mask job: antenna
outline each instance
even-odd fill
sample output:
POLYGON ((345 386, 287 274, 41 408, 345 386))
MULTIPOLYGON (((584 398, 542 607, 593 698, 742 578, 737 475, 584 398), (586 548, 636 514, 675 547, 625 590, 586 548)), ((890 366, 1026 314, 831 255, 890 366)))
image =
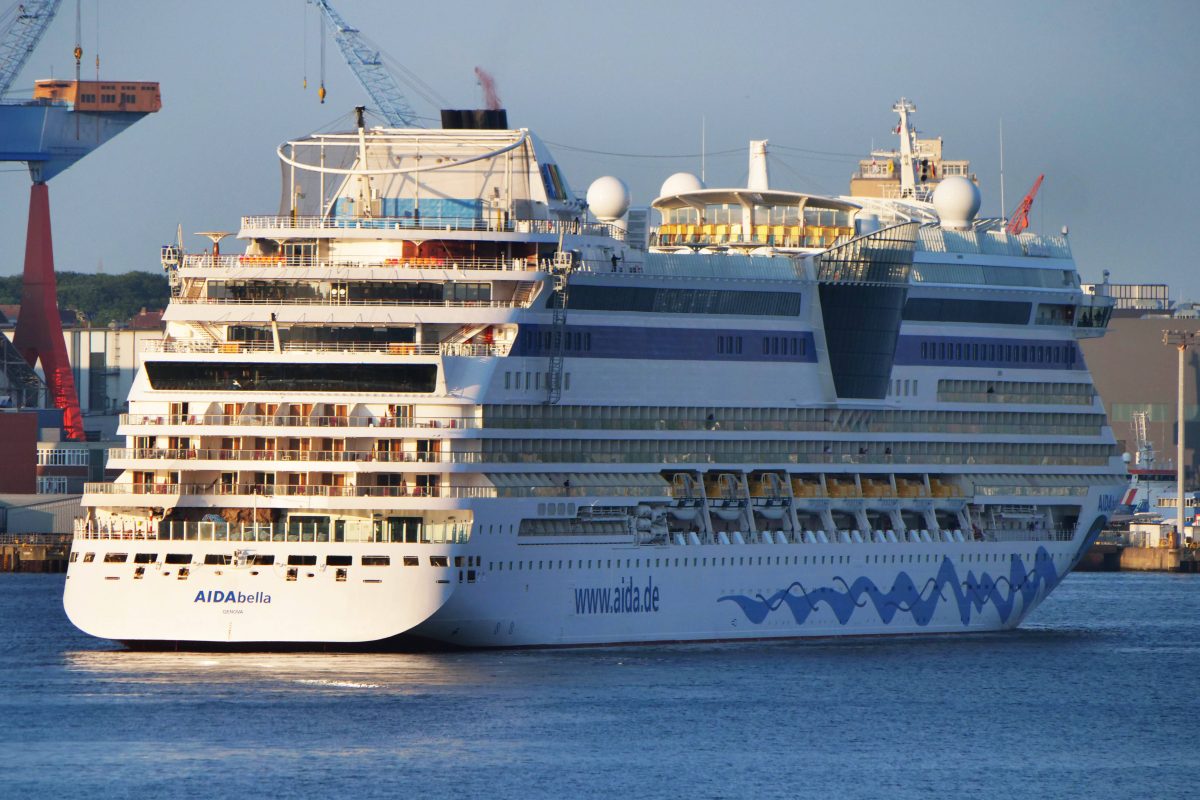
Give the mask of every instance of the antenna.
POLYGON ((900 135, 900 171, 901 197, 912 199, 917 198, 916 187, 916 169, 914 161, 914 156, 916 137, 916 130, 909 127, 908 114, 917 112, 914 103, 903 97, 893 105, 892 111, 899 114, 900 120, 894 132, 900 135))
POLYGON ((1004 165, 1004 154, 1003 123, 1002 118, 1000 118, 999 125, 1000 168, 1000 215, 1003 221, 1007 222, 1007 217, 1005 217, 1006 209, 1004 165))
POLYGON ((701 165, 700 173, 701 184, 705 183, 706 177, 706 115, 702 115, 701 138, 701 165))
MULTIPOLYGON (((75 29, 75 39, 73 53, 75 60, 75 87, 76 97, 79 98, 81 75, 81 60, 83 53, 81 45, 82 26, 81 21, 81 8, 82 0, 76 0, 75 29)), ((75 114, 75 137, 78 141, 80 137, 80 129, 81 123, 79 114, 75 114)))

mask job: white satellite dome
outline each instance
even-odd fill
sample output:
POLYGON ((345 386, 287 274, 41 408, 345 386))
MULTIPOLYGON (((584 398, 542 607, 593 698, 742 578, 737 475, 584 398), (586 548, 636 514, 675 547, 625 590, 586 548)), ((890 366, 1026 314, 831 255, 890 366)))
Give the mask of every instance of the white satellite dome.
POLYGON ((606 221, 613 221, 621 218, 628 209, 631 201, 630 191, 625 183, 618 178, 611 176, 604 176, 597 179, 589 186, 586 196, 587 203, 591 211, 598 219, 606 221))
POLYGON ((974 183, 965 177, 953 176, 943 180, 934 191, 932 201, 943 228, 961 230, 969 228, 980 207, 981 195, 974 183))
POLYGON ((695 175, 687 172, 678 172, 668 177, 660 189, 660 196, 664 197, 689 193, 702 190, 704 186, 703 182, 695 175))

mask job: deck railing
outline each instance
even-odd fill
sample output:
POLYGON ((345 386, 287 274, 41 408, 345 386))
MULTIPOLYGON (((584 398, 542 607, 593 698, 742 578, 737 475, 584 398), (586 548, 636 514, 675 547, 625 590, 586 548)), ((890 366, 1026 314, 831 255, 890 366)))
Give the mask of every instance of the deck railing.
MULTIPOLYGON (((290 342, 281 344, 281 352, 376 353, 399 356, 441 356, 502 357, 507 355, 511 347, 510 343, 478 344, 446 343, 418 344, 412 343, 335 342, 290 342)), ((238 341, 186 340, 145 340, 142 344, 142 352, 165 353, 216 353, 228 354, 276 351, 272 341, 238 341)))
MULTIPOLYGON (((426 523, 406 535, 403 543, 382 525, 369 520, 344 520, 331 526, 327 523, 231 523, 220 521, 152 521, 147 519, 102 521, 75 519, 74 537, 81 540, 271 542, 422 544, 462 543, 471 539, 470 523, 426 523)), ((850 531, 819 532, 828 540, 823 542, 810 531, 773 531, 756 535, 745 532, 741 544, 734 537, 703 534, 699 542, 690 544, 687 538, 662 537, 644 543, 654 546, 759 546, 800 545, 808 547, 826 545, 859 547, 959 544, 966 545, 1006 542, 1070 541, 1076 533, 1071 527, 1030 529, 987 528, 977 532, 941 530, 897 532, 860 532, 861 542, 853 539, 850 531)), ((614 516, 624 517, 624 509, 616 509, 614 516)))
MULTIPOLYGON (((403 543, 389 537, 389 532, 382 526, 377 526, 370 520, 347 520, 333 527, 325 523, 234 523, 211 521, 102 521, 75 519, 74 524, 74 537, 84 540, 159 540, 182 541, 273 542, 336 542, 403 543)), ((471 527, 470 523, 423 523, 405 544, 430 544, 465 543, 470 539, 471 527)))
POLYGON ((170 495, 181 496, 187 495, 291 497, 331 497, 352 498, 373 497, 459 498, 496 497, 494 487, 437 485, 427 486, 353 486, 201 483, 154 483, 144 484, 122 483, 85 483, 84 494, 170 495))
POLYGON ((323 415, 307 416, 295 415, 227 414, 131 414, 120 414, 120 425, 213 426, 252 426, 309 428, 314 427, 397 428, 430 429, 472 429, 482 427, 475 419, 451 417, 336 416, 323 415))
POLYGON ((332 230, 425 230, 434 232, 449 231, 469 231, 499 233, 605 236, 624 241, 625 232, 621 228, 607 223, 537 219, 453 217, 333 217, 303 216, 246 216, 241 219, 241 230, 284 230, 307 229, 332 230))
POLYGON ((351 268, 388 268, 454 270, 543 271, 550 269, 549 261, 523 258, 497 259, 437 257, 385 258, 368 259, 354 258, 321 258, 303 256, 213 255, 209 253, 185 254, 181 267, 194 269, 271 268, 287 268, 314 269, 324 271, 351 268))
POLYGON ((110 459, 211 461, 325 462, 330 463, 480 463, 483 459, 482 454, 477 452, 430 452, 426 453, 365 450, 332 451, 325 450, 218 449, 214 448, 110 448, 108 454, 110 459))
POLYGON ((197 483, 169 483, 135 484, 123 483, 85 483, 84 494, 127 495, 147 498, 146 503, 158 502, 150 499, 155 495, 164 496, 245 497, 244 504, 248 506, 254 497, 329 497, 352 498, 443 498, 458 499, 536 497, 670 497, 670 488, 654 486, 545 486, 539 485, 502 487, 488 486, 459 486, 440 484, 429 486, 348 486, 197 483))
POLYGON ((356 299, 329 295, 318 297, 265 297, 257 299, 208 297, 175 297, 170 301, 174 305, 259 305, 271 307, 285 305, 314 306, 332 306, 336 307, 357 306, 377 307, 390 306, 428 308, 493 308, 506 309, 527 307, 529 302, 470 300, 457 301, 449 300, 406 300, 356 299))

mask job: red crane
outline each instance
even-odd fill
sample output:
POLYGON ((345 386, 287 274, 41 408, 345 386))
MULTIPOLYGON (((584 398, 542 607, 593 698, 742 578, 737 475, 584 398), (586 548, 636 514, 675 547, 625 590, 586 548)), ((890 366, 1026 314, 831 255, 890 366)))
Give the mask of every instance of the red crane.
POLYGON ((1006 230, 1009 234, 1019 234, 1029 227, 1029 214, 1034 199, 1044 179, 1044 174, 1040 174, 1031 188, 1009 219, 1006 230))

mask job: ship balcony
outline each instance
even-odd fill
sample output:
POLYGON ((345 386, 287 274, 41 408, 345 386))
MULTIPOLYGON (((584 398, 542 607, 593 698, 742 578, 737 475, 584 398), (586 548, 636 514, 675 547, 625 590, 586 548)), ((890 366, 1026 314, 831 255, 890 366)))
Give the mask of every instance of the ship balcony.
POLYGON ((306 485, 197 483, 85 483, 82 505, 109 507, 190 507, 295 508, 299 505, 306 509, 421 509, 446 510, 460 508, 462 500, 497 497, 495 487, 476 485, 457 485, 439 481, 430 485, 415 486, 335 485, 311 484, 306 485))
MULTIPOLYGON (((449 430, 481 428, 482 424, 474 418, 453 417, 393 416, 386 414, 346 415, 276 415, 251 413, 241 414, 126 414, 120 415, 119 434, 158 433, 164 428, 236 427, 242 429, 253 427, 296 428, 294 432, 288 430, 289 435, 311 434, 311 428, 344 428, 357 429, 364 435, 378 435, 371 429, 425 430, 434 429, 449 430)), ((200 433, 205 431, 188 430, 188 433, 200 433)))
POLYGON ((171 300, 171 306, 193 305, 206 306, 236 305, 241 306, 260 306, 269 310, 281 306, 297 306, 331 308, 356 307, 405 307, 423 309, 511 309, 528 307, 532 296, 514 300, 436 300, 353 298, 331 295, 304 297, 272 297, 250 298, 220 297, 176 297, 171 300))
POLYGON ((427 485, 365 486, 193 483, 85 483, 82 501, 83 506, 118 507, 210 507, 219 506, 296 508, 298 501, 304 508, 353 509, 402 509, 406 508, 449 509, 461 508, 463 500, 502 498, 547 498, 670 497, 670 487, 639 485, 570 486, 527 484, 523 483, 501 486, 467 485, 440 481, 427 485))
POLYGON ((486 460, 481 452, 420 452, 408 451, 396 452, 372 450, 286 450, 264 449, 174 448, 114 448, 109 450, 109 469, 131 469, 176 468, 171 462, 186 462, 187 467, 193 469, 216 469, 229 466, 227 462, 253 462, 246 468, 280 468, 280 464, 287 463, 282 469, 290 469, 301 464, 331 464, 354 465, 355 471, 370 471, 374 468, 391 471, 394 464, 478 464, 486 460))
POLYGON ((504 213, 483 216, 429 217, 425 216, 391 217, 303 216, 299 215, 242 217, 239 238, 280 238, 280 232, 295 237, 323 234, 328 237, 345 238, 361 237, 378 238, 382 232, 397 231, 406 239, 427 238, 458 238, 453 234, 470 234, 469 238, 477 238, 480 233, 494 234, 498 239, 515 238, 526 240, 544 237, 546 241, 555 241, 561 235, 601 236, 623 241, 626 233, 620 228, 607 223, 541 219, 513 219, 504 213))
MULTIPOLYGON (((497 357, 507 356, 512 346, 508 343, 476 344, 454 343, 415 344, 407 343, 344 342, 291 342, 282 344, 279 352, 316 353, 370 353, 390 356, 497 357)), ((148 340, 142 343, 142 353, 203 354, 233 354, 267 352, 276 352, 272 342, 258 341, 177 340, 165 339, 161 340, 148 340)))
POLYGON ((523 258, 501 259, 421 257, 364 259, 341 258, 321 259, 306 256, 288 257, 273 255, 217 255, 203 253, 184 255, 182 265, 183 270, 219 270, 254 269, 258 277, 270 276, 274 270, 313 270, 323 275, 350 269, 376 270, 385 269, 491 271, 536 273, 550 271, 551 265, 547 259, 523 258))

